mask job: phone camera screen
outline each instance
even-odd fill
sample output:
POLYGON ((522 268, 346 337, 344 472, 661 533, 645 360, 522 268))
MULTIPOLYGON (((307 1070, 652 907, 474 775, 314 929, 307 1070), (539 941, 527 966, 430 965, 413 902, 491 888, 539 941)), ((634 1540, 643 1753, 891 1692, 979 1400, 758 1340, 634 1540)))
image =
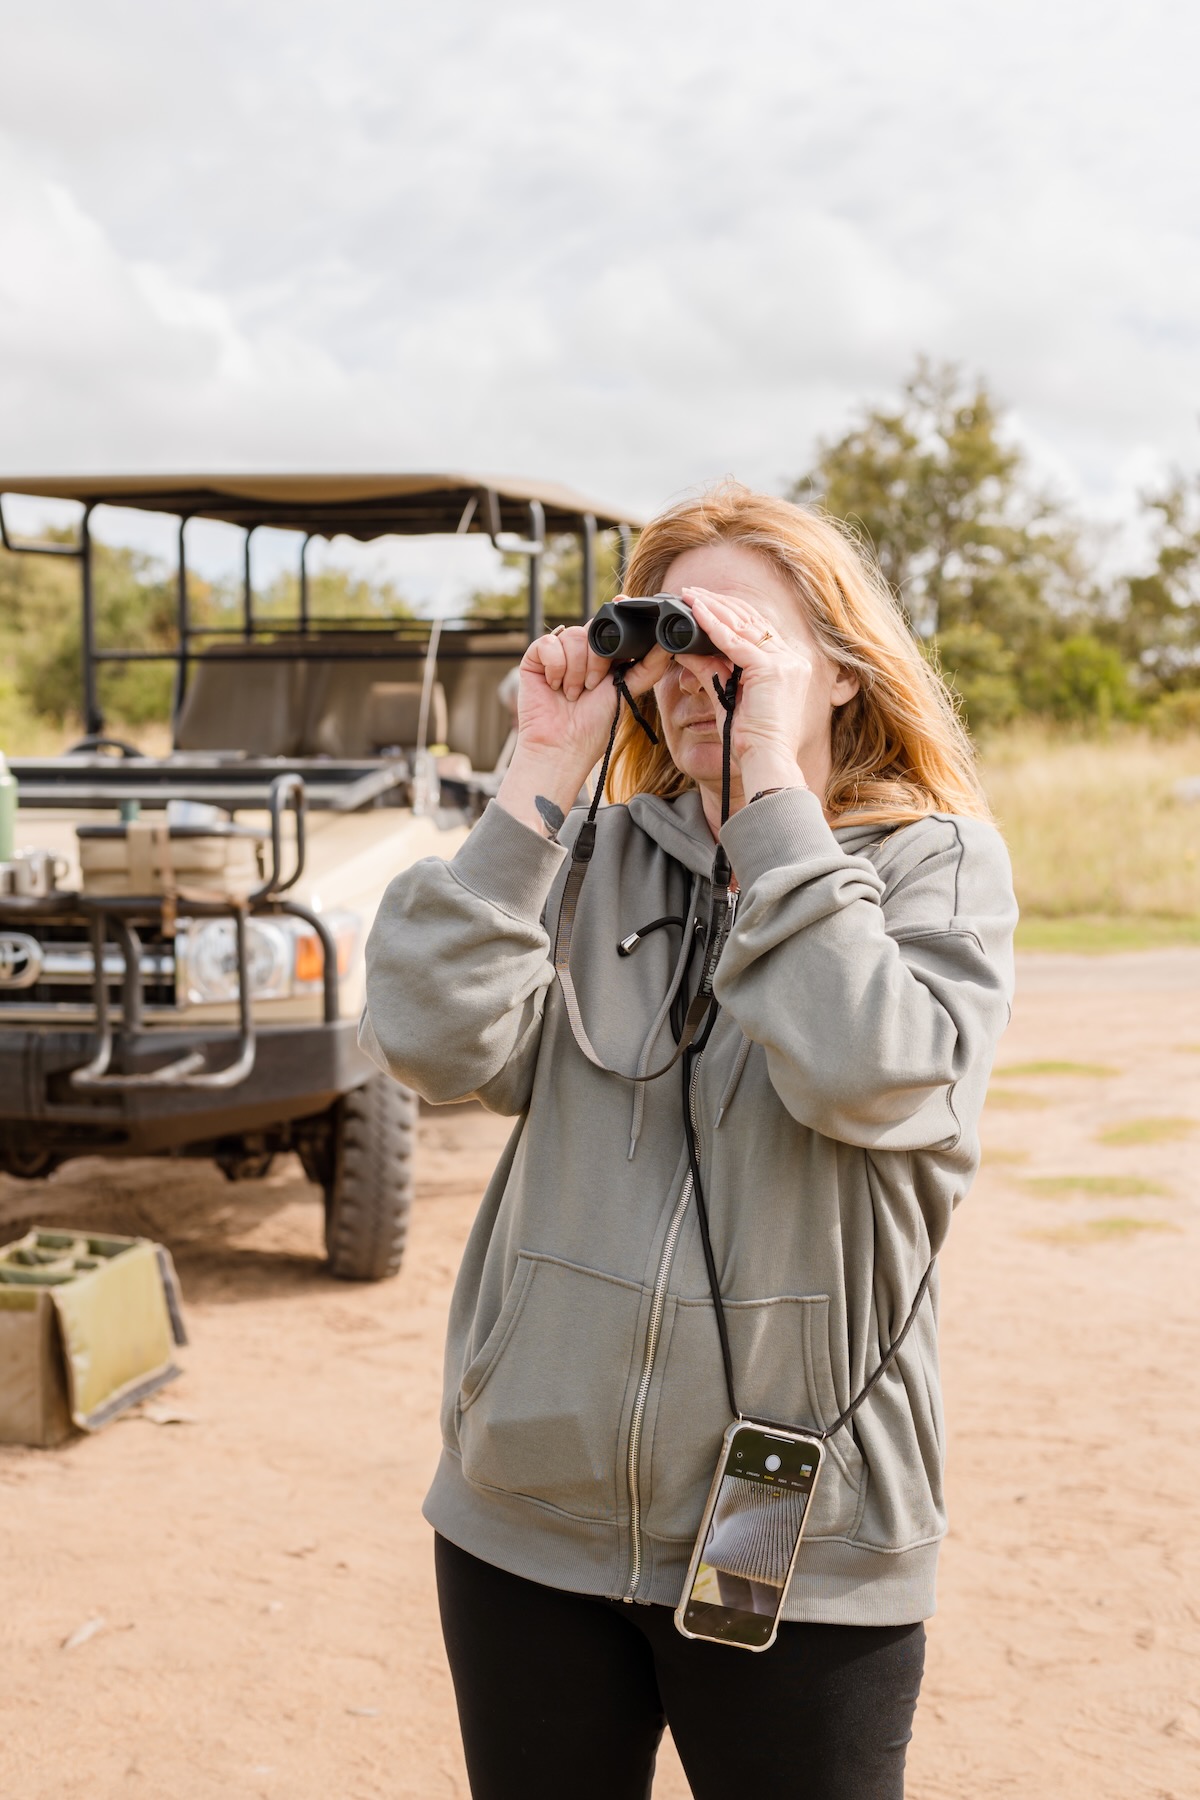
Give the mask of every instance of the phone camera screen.
POLYGON ((694 1634, 749 1646, 762 1646, 770 1640, 778 1617, 820 1459, 819 1449, 814 1443, 797 1442, 748 1427, 735 1433, 726 1457, 717 1498, 684 1613, 684 1624, 694 1634))

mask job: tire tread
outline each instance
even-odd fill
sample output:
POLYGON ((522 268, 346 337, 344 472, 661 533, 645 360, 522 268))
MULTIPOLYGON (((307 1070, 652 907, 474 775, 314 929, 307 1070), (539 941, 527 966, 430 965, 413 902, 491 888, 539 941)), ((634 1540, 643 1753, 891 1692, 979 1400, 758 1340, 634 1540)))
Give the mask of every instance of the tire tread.
POLYGON ((395 1276, 402 1263, 414 1190, 414 1155, 418 1107, 416 1094, 380 1072, 342 1098, 337 1126, 333 1176, 326 1202, 326 1250, 330 1270, 339 1279, 373 1281, 395 1276))

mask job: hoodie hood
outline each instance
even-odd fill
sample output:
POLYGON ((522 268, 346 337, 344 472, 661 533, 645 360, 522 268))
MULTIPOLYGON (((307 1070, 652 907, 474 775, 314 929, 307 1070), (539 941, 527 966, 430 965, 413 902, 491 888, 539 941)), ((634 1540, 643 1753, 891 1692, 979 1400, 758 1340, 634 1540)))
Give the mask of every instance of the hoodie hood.
MULTIPOLYGON (((692 873, 707 878, 711 873, 716 845, 704 815, 701 794, 693 787, 673 800, 650 794, 637 794, 628 803, 629 814, 634 823, 665 851, 692 873)), ((875 823, 833 827, 833 834, 844 853, 851 856, 863 854, 906 821, 898 821, 897 826, 875 823)))
POLYGON ((650 794, 637 794, 628 803, 628 811, 632 821, 669 855, 692 874, 706 878, 711 874, 716 845, 704 815, 700 792, 693 788, 673 800, 650 794))

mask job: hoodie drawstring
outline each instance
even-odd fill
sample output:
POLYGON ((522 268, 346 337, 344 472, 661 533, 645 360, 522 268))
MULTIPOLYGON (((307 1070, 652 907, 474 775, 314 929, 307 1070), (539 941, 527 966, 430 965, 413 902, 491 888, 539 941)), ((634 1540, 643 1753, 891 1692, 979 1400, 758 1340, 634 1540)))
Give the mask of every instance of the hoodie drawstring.
POLYGON ((752 1043, 743 1033, 742 1040, 734 1067, 719 1102, 714 1129, 719 1129, 726 1111, 731 1103, 739 1084, 748 1059, 752 1043))
MULTIPOLYGON (((684 924, 683 939, 667 993, 651 1025, 637 1064, 637 1077, 644 1077, 656 1041, 665 1023, 684 978, 690 960, 691 940, 695 926, 695 919, 702 878, 694 876, 685 919, 677 922, 684 924)), ((635 1085, 631 1110, 630 1137, 627 1160, 633 1160, 644 1117, 646 1085, 639 1079, 635 1085)), ((635 938, 653 927, 644 927, 635 938)), ((621 941, 629 944, 629 938, 621 941)))

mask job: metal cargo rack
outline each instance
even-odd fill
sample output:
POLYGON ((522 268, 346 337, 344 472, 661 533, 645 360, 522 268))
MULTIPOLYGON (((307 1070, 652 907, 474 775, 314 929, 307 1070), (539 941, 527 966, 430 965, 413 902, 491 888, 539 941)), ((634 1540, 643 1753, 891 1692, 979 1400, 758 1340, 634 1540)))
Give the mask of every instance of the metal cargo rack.
POLYGON ((250 996, 246 926, 252 916, 289 915, 302 919, 320 939, 323 956, 323 1023, 332 1024, 339 1019, 339 976, 336 945, 329 926, 319 913, 286 895, 304 873, 306 786, 299 776, 290 772, 275 776, 265 794, 265 808, 270 814, 271 868, 265 880, 243 897, 211 898, 181 891, 150 895, 105 895, 63 889, 43 896, 0 895, 0 924, 85 925, 90 938, 95 1050, 90 1060, 70 1073, 70 1086, 78 1092, 97 1094, 144 1089, 230 1089, 245 1080, 255 1065, 256 1041, 250 996), (144 1073, 118 1073, 111 1068, 118 1041, 109 1000, 110 968, 107 954, 111 937, 120 957, 121 1016, 120 1035, 132 1044, 143 1028, 143 949, 138 927, 156 926, 159 936, 172 937, 176 917, 230 918, 233 923, 236 964, 238 1024, 231 1061, 215 1069, 208 1066, 205 1051, 193 1049, 162 1066, 144 1073), (295 817, 294 867, 284 874, 283 819, 289 810, 295 817))
MULTIPOLYGON (((200 800, 230 813, 271 810, 271 794, 281 779, 301 781, 307 810, 352 812, 373 804, 409 804, 411 769, 403 758, 348 762, 306 760, 302 777, 293 764, 303 759, 281 759, 288 765, 281 770, 279 761, 229 755, 177 752, 161 760, 133 754, 82 761, 76 752, 55 758, 13 758, 10 765, 19 776, 22 807, 45 809, 119 808, 132 802, 145 809, 166 808, 171 802, 200 800)), ((465 804, 468 783, 447 780, 444 786, 465 804)), ((98 737, 85 741, 77 749, 98 750, 117 741, 98 737)))

